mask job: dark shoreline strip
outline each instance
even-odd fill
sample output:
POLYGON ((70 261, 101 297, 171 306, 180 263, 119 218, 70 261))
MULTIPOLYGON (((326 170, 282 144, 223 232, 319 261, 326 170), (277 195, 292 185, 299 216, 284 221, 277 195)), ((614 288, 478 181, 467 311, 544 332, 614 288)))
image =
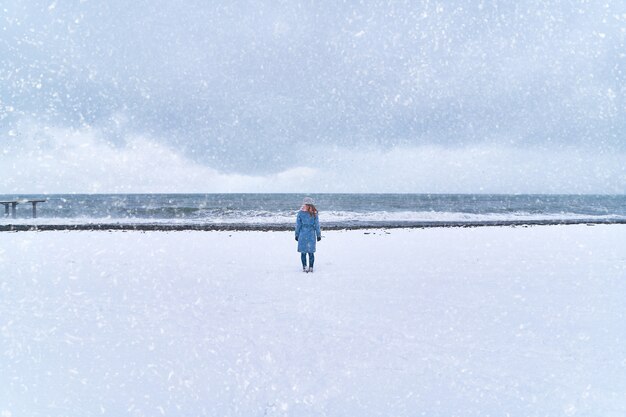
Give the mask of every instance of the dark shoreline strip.
MULTIPOLYGON (((0 225, 0 232, 37 231, 167 231, 292 231, 295 226, 287 224, 166 224, 144 223, 127 224, 113 223, 96 224, 10 224, 0 225)), ((561 225, 570 225, 585 224, 589 225, 612 224, 626 224, 626 219, 570 219, 566 220, 511 220, 477 221, 429 221, 393 222, 343 223, 323 223, 323 230, 356 230, 379 229, 417 228, 463 228, 486 227, 538 226, 561 225)))

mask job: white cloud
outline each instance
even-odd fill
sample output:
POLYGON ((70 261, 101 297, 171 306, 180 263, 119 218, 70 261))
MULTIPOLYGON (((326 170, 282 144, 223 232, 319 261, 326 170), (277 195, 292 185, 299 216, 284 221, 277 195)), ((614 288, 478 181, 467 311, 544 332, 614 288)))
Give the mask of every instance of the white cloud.
POLYGON ((590 149, 570 148, 549 149, 541 148, 518 148, 487 144, 463 147, 424 146, 416 147, 397 147, 387 151, 367 150, 360 151, 338 148, 321 150, 320 191, 444 193, 626 193, 626 152, 604 153, 594 152, 590 149))
POLYGON ((255 176, 221 173, 214 169, 194 162, 173 149, 143 136, 130 137, 124 146, 116 146, 103 140, 96 130, 89 128, 77 130, 31 127, 0 155, 0 186, 3 193, 19 194, 38 193, 140 193, 162 192, 167 193, 206 192, 267 192, 298 188, 315 175, 315 170, 307 168, 292 169, 266 176, 255 176))
POLYGON ((398 147, 383 151, 373 148, 358 151, 348 148, 318 148, 311 161, 312 167, 297 167, 267 175, 227 174, 193 161, 176 150, 144 136, 130 137, 122 147, 104 141, 96 129, 72 130, 31 126, 6 146, 0 156, 0 193, 11 194, 52 193, 144 193, 279 192, 406 192, 431 193, 626 193, 626 152, 600 153, 578 148, 519 148, 487 144, 453 148, 440 146, 398 147))

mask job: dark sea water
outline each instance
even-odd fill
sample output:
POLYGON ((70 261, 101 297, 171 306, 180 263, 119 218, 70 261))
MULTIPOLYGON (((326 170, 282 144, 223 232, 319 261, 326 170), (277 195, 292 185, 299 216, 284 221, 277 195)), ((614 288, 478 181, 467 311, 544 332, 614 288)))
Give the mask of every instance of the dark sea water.
MULTIPOLYGON (((428 194, 312 194, 320 213, 320 221, 324 224, 336 226, 393 226, 424 223, 447 223, 473 224, 484 222, 531 221, 562 222, 584 220, 626 222, 626 195, 484 195, 456 194, 452 195, 428 194)), ((104 195, 0 195, 0 200, 44 198, 48 201, 37 206, 38 219, 33 220, 31 204, 18 204, 16 219, 6 216, 0 217, 0 223, 69 224, 162 224, 185 225, 291 225, 305 195, 289 194, 127 194, 104 195)))

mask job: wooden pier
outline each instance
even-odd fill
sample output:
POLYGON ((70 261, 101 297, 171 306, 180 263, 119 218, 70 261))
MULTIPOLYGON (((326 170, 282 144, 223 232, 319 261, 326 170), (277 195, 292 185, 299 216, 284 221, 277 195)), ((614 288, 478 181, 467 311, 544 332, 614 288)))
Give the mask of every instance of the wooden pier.
POLYGON ((35 218, 37 217, 37 212, 36 207, 37 203, 42 203, 48 201, 44 199, 18 199, 16 200, 4 201, 0 201, 0 204, 3 204, 5 207, 5 217, 8 217, 10 213, 10 208, 11 212, 12 218, 17 218, 17 205, 19 204, 32 203, 32 217, 35 218))

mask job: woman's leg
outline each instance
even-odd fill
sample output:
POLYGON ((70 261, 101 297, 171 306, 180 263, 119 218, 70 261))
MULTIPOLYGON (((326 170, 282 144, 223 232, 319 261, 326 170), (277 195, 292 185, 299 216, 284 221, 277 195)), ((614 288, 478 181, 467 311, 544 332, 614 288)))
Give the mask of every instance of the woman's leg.
POLYGON ((314 253, 309 253, 309 267, 313 269, 314 263, 315 258, 314 253))
POLYGON ((301 260, 303 268, 306 268, 306 253, 301 253, 301 260))

